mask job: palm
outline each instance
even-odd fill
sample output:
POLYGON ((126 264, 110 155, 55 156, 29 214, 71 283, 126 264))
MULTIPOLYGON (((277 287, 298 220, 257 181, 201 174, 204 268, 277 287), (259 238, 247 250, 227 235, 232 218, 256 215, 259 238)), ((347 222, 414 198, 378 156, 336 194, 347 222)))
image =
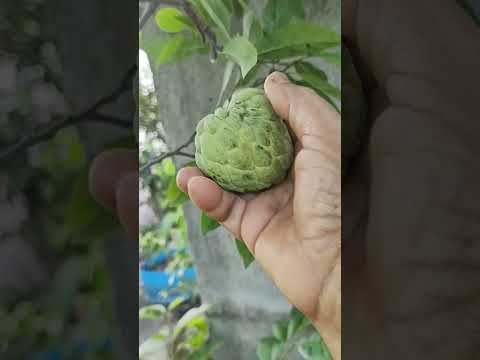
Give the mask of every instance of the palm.
MULTIPOLYGON (((471 167, 473 154, 478 153, 478 144, 470 134, 477 133, 475 102, 469 99, 470 91, 480 80, 471 65, 460 58, 454 80, 450 78, 452 64, 445 62, 440 53, 445 47, 444 38, 437 33, 444 30, 427 27, 423 20, 431 15, 428 8, 421 5, 413 12, 400 2, 372 1, 362 3, 353 24, 362 28, 350 28, 361 64, 369 64, 362 69, 365 77, 375 79, 367 83, 370 96, 373 129, 369 146, 343 191, 344 207, 344 283, 343 296, 360 304, 346 307, 346 312, 356 308, 357 313, 347 313, 351 326, 344 335, 354 345, 347 348, 355 353, 374 354, 380 357, 463 359, 479 352, 475 341, 476 325, 470 320, 478 317, 478 292, 480 288, 475 278, 473 245, 470 233, 479 233, 480 227, 472 215, 480 210, 474 201, 480 194, 477 186, 479 170, 471 167), (429 52, 409 52, 419 32, 426 41, 429 52), (372 342, 361 334, 366 321, 370 324, 372 342), (386 29, 379 30, 369 18, 383 18, 386 29), (452 338, 451 323, 465 324, 452 338), (450 344, 443 346, 427 346, 448 338, 450 344), (383 38, 374 35, 380 32, 389 35, 383 38), (462 98, 461 106, 454 102, 462 98), (400 346, 408 342, 408 349, 400 346), (409 59, 401 57, 408 52, 409 59), (408 23, 411 28, 401 28, 408 23), (452 143, 452 128, 455 133, 452 143)), ((465 36, 455 46, 459 54, 467 51, 473 44, 465 36)), ((455 3, 442 2, 437 14, 444 12, 450 16, 455 3)), ((456 31, 469 26, 467 22, 455 24, 456 31)))

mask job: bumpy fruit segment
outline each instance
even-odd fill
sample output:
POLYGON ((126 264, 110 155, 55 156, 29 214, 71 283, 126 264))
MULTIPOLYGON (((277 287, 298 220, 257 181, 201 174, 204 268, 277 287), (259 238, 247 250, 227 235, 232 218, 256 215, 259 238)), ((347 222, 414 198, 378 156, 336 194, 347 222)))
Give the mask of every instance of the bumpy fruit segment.
POLYGON ((196 163, 205 175, 211 178, 226 190, 242 193, 260 191, 268 188, 283 181, 293 161, 294 153, 292 141, 285 123, 275 114, 263 91, 259 89, 245 88, 236 91, 229 102, 201 120, 197 126, 197 133, 195 141, 196 149, 196 163))

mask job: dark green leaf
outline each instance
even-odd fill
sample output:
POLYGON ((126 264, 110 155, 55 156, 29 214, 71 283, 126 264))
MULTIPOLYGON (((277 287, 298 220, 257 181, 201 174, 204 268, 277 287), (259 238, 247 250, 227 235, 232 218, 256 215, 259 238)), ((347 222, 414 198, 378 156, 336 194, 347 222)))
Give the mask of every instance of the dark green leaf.
POLYGON ((295 307, 292 307, 291 311, 290 312, 287 331, 287 338, 291 338, 294 335, 300 330, 301 330, 307 326, 310 325, 310 322, 306 316, 295 307))
POLYGON ((263 21, 266 31, 270 32, 277 28, 282 27, 289 24, 296 19, 305 20, 305 9, 303 0, 269 0, 263 12, 263 21))
POLYGON ((243 37, 237 37, 229 41, 226 45, 222 53, 240 66, 243 78, 245 78, 250 70, 257 64, 257 50, 253 44, 247 38, 242 36, 243 37))
POLYGON ((207 215, 203 212, 202 211, 200 220, 201 230, 202 234, 205 235, 212 231, 216 229, 220 226, 220 223, 213 219, 212 219, 207 215))
POLYGON ((259 55, 264 55, 271 52, 302 45, 313 44, 320 44, 325 46, 323 49, 340 45, 340 37, 336 32, 329 28, 314 23, 302 22, 290 24, 266 34, 263 38, 258 41, 257 47, 259 55))
POLYGON ((327 82, 315 77, 307 76, 302 75, 304 81, 310 85, 313 89, 317 90, 323 94, 339 99, 340 99, 341 95, 341 93, 339 89, 327 82))
POLYGON ((248 86, 255 80, 258 73, 262 66, 262 65, 258 63, 255 67, 251 69, 246 77, 238 82, 237 87, 244 87, 248 86))
POLYGON ((313 77, 318 78, 324 81, 328 81, 328 79, 326 73, 320 69, 319 69, 310 63, 303 61, 299 61, 295 63, 295 68, 298 74, 302 75, 304 77, 302 74, 305 74, 309 76, 309 77, 313 77))
POLYGON ((176 8, 166 7, 158 10, 155 16, 156 23, 159 28, 164 31, 171 33, 175 33, 180 32, 188 28, 187 24, 185 22, 185 17, 183 13, 176 8))
POLYGON ((303 358, 307 360, 333 360, 327 346, 319 334, 316 332, 305 340, 300 343, 298 347, 298 351, 303 358))
POLYGON ((318 95, 324 99, 331 105, 335 108, 335 109, 338 113, 342 112, 340 110, 334 101, 326 94, 321 90, 312 86, 311 84, 305 81, 291 80, 296 84, 302 86, 304 86, 310 88, 315 91, 318 95))
POLYGON ((274 337, 283 342, 286 341, 288 334, 288 327, 289 321, 287 320, 280 320, 275 322, 272 329, 274 337))
POLYGON ((245 268, 248 268, 255 259, 254 257, 243 241, 236 239, 235 240, 236 246, 239 253, 242 259, 245 268))
POLYGON ((303 58, 314 57, 318 57, 325 53, 325 50, 333 47, 337 47, 339 45, 336 43, 315 43, 313 44, 297 45, 289 47, 284 48, 266 53, 259 56, 259 59, 264 60, 280 60, 299 57, 303 58))

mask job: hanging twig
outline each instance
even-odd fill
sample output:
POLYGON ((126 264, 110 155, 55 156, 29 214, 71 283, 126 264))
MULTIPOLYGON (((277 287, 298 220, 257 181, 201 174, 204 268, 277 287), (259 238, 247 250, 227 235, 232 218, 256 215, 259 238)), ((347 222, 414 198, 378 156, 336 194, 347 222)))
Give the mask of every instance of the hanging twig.
POLYGON ((0 161, 4 162, 11 159, 19 153, 36 144, 50 139, 55 136, 57 132, 65 128, 87 122, 101 122, 125 128, 132 128, 132 122, 103 114, 99 112, 101 107, 114 101, 128 89, 132 88, 132 79, 138 67, 135 64, 127 73, 118 87, 110 94, 100 99, 90 108, 79 115, 73 116, 36 127, 28 134, 23 137, 14 144, 0 151, 0 161))
POLYGON ((152 166, 163 161, 164 160, 168 158, 176 155, 181 156, 192 158, 194 158, 194 155, 186 153, 181 150, 183 150, 193 143, 195 139, 196 133, 194 132, 186 142, 178 147, 174 150, 170 151, 152 159, 140 168, 140 172, 142 172, 148 169, 152 166))

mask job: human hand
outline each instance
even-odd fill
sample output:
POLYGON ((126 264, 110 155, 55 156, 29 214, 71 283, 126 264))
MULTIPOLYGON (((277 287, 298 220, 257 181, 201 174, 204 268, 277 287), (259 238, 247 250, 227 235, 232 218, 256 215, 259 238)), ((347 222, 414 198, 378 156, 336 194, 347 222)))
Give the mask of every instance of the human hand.
POLYGON ((275 111, 287 122, 295 137, 297 153, 291 175, 281 184, 258 194, 241 196, 224 190, 211 180, 203 176, 197 167, 188 167, 178 171, 177 184, 201 210, 220 222, 237 238, 243 240, 258 262, 271 277, 278 287, 293 304, 311 319, 323 336, 335 359, 340 359, 341 294, 340 289, 341 263, 340 251, 341 211, 341 127, 339 114, 327 103, 311 90, 291 84, 285 74, 275 73, 268 77, 265 83, 265 91, 275 111))
POLYGON ((480 194, 478 157, 479 149, 478 94, 480 54, 480 32, 454 1, 441 0, 435 1, 353 0, 342 2, 343 33, 356 58, 369 97, 372 128, 370 143, 342 190, 343 207, 342 232, 344 318, 349 319, 344 324, 342 338, 345 358, 366 359, 475 359, 480 352, 479 339, 479 295, 478 267, 480 263, 479 244, 475 240, 479 233, 480 194))
POLYGON ((138 227, 139 223, 138 212, 138 193, 139 183, 138 160, 138 152, 133 150, 121 149, 114 149, 103 152, 95 158, 91 166, 89 176, 89 183, 90 191, 97 202, 112 211, 116 213, 123 227, 132 239, 138 239, 138 227))

